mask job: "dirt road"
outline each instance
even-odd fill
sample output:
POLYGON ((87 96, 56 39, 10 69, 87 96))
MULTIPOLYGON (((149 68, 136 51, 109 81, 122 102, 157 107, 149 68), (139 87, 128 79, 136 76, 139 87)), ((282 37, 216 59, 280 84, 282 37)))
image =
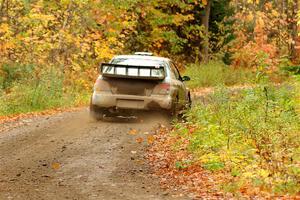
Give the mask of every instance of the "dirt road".
POLYGON ((175 193, 161 190, 157 179, 150 175, 147 165, 143 157, 145 146, 136 142, 137 137, 145 136, 159 123, 168 123, 161 117, 154 117, 145 118, 143 122, 128 122, 124 121, 114 122, 91 122, 88 116, 88 112, 85 108, 83 111, 64 113, 49 117, 39 117, 24 120, 25 125, 0 133, 0 199, 24 200, 29 199, 103 199, 107 200, 114 199, 134 199, 138 200, 147 199, 187 199, 175 193), (138 134, 128 134, 132 129, 137 130, 138 134))

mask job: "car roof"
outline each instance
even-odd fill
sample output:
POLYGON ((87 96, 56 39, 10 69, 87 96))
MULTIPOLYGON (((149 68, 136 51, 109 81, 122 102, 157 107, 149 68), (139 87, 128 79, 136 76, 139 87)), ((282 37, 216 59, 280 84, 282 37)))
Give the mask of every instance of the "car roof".
POLYGON ((144 60, 155 61, 168 62, 171 60, 169 59, 164 57, 154 56, 137 55, 136 55, 118 55, 113 58, 114 59, 140 59, 144 60))

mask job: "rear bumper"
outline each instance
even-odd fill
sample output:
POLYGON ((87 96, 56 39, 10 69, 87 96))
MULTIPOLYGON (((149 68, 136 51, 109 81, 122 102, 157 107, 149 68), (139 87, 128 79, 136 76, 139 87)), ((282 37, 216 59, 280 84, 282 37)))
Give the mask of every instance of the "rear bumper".
POLYGON ((119 95, 103 92, 94 92, 92 98, 92 104, 99 107, 104 108, 115 108, 124 109, 145 110, 156 110, 161 109, 170 110, 172 105, 172 100, 171 96, 167 95, 156 95, 146 96, 124 95, 119 95))

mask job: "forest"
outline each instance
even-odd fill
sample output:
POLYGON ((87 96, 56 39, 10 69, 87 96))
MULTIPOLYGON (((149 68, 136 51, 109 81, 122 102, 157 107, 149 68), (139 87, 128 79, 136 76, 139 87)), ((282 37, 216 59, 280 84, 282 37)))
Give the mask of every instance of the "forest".
MULTIPOLYGON (((216 91, 206 95, 202 101, 197 101, 192 109, 186 114, 187 122, 174 122, 174 127, 167 133, 169 137, 173 138, 169 145, 176 156, 169 158, 170 170, 185 171, 197 165, 213 173, 215 177, 224 177, 217 181, 219 188, 238 197, 242 195, 299 195, 300 191, 300 95, 300 1, 295 0, 105 0, 0 0, 0 117, 54 109, 76 107, 88 104, 94 82, 98 74, 97 69, 100 63, 109 61, 116 54, 131 54, 138 51, 152 52, 156 55, 171 58, 178 64, 182 73, 190 76, 191 80, 187 85, 196 93, 200 93, 204 87, 216 91), (241 88, 233 91, 233 87, 241 88), (251 190, 244 188, 257 188, 251 190)), ((154 143, 156 149, 163 149, 164 139, 154 143)), ((158 173, 165 174, 165 170, 156 165, 158 173)), ((167 134, 164 128, 160 134, 167 134)))
POLYGON ((138 51, 149 51, 161 56, 171 57, 183 68, 192 64, 205 64, 216 61, 224 63, 230 68, 236 70, 235 74, 240 74, 240 69, 253 72, 259 70, 265 73, 273 72, 278 73, 282 67, 294 72, 300 71, 297 67, 300 42, 298 35, 298 1, 279 0, 275 1, 240 1, 220 0, 216 1, 182 0, 170 0, 166 1, 158 0, 148 1, 138 0, 106 1, 94 0, 63 0, 59 1, 41 0, 2 0, 0 6, 0 73, 1 99, 9 104, 0 107, 0 114, 11 114, 51 108, 69 104, 74 105, 86 102, 85 91, 89 91, 95 78, 98 64, 109 59, 116 54, 127 54, 138 51), (50 100, 45 101, 44 96, 50 96, 50 100))

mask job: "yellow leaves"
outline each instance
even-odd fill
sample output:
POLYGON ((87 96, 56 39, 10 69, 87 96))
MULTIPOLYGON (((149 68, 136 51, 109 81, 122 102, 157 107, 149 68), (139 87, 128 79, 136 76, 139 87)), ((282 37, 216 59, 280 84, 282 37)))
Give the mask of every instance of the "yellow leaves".
POLYGON ((267 178, 268 177, 270 173, 266 170, 262 169, 259 169, 257 172, 259 176, 261 176, 263 178, 267 178))
POLYGON ((61 166, 59 165, 61 164, 56 162, 52 164, 51 167, 52 169, 56 170, 60 169, 61 166))
POLYGON ((42 27, 39 29, 43 30, 44 28, 44 26, 48 26, 49 22, 55 21, 57 20, 55 16, 50 14, 45 14, 41 13, 41 11, 33 9, 32 9, 30 13, 22 19, 23 23, 30 25, 32 26, 30 27, 34 27, 38 28, 40 26, 42 27))
POLYGON ((65 6, 69 5, 73 0, 61 0, 61 4, 65 6))
POLYGON ((280 13, 273 9, 272 11, 272 15, 275 17, 279 17, 280 15, 280 13))
POLYGON ((93 44, 95 44, 95 51, 96 55, 99 60, 103 60, 111 58, 114 54, 112 49, 111 49, 106 45, 102 45, 104 44, 99 41, 97 41, 93 44))
POLYGON ((249 13, 246 17, 246 20, 249 22, 253 21, 254 17, 253 13, 249 13))
POLYGON ((115 29, 111 28, 110 27, 107 31, 111 33, 115 33, 117 31, 115 29))
POLYGON ((153 144, 155 140, 154 136, 153 135, 149 135, 147 138, 148 145, 149 144, 153 144))
POLYGON ((75 42, 76 38, 72 35, 72 33, 64 31, 63 36, 64 34, 64 42, 71 43, 75 43, 76 41, 75 42))
POLYGON ((127 133, 131 135, 136 135, 138 133, 136 129, 129 129, 131 130, 127 133))
POLYGON ((173 23, 177 26, 179 26, 183 24, 183 23, 194 19, 194 15, 190 14, 188 15, 176 14, 173 18, 173 23))
POLYGON ((248 5, 249 4, 254 4, 252 3, 259 4, 259 0, 254 0, 256 1, 251 0, 247 0, 248 5))
POLYGON ((113 43, 113 44, 117 42, 118 41, 116 37, 109 37, 108 39, 108 43, 113 43))
POLYGON ((202 3, 205 7, 208 3, 208 0, 202 0, 202 3))
POLYGON ((13 33, 12 33, 8 24, 4 23, 2 24, 0 24, 0 56, 5 56, 9 49, 13 49, 15 46, 15 38, 13 37, 12 36, 13 33))
POLYGON ((53 15, 49 15, 38 13, 33 13, 28 16, 32 19, 35 19, 41 21, 51 21, 56 19, 53 15))
POLYGON ((85 43, 84 43, 82 44, 81 45, 81 49, 82 53, 85 53, 90 51, 91 47, 89 44, 85 43))
POLYGON ((9 32, 9 25, 5 23, 1 24, 0 25, 0 33, 5 33, 9 32))
POLYGON ((89 34, 89 37, 93 40, 97 40, 102 39, 102 34, 100 32, 97 32, 89 34))
POLYGON ((265 23, 263 19, 261 18, 263 17, 259 17, 256 22, 256 26, 260 28, 261 28, 265 27, 265 23))
POLYGON ((112 37, 108 37, 107 40, 101 39, 94 41, 94 49, 97 57, 100 61, 110 59, 116 54, 116 52, 120 50, 123 46, 123 45, 116 37, 110 36, 112 37))

